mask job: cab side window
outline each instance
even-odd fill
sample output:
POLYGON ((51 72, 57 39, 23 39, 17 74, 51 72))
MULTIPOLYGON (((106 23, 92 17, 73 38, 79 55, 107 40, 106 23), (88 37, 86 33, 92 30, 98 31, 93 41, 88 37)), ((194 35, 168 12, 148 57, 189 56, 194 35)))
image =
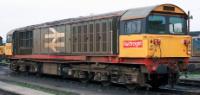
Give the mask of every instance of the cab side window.
POLYGON ((132 20, 130 21, 126 21, 125 24, 124 30, 125 28, 124 33, 125 34, 136 34, 141 32, 141 21, 139 20, 132 20))

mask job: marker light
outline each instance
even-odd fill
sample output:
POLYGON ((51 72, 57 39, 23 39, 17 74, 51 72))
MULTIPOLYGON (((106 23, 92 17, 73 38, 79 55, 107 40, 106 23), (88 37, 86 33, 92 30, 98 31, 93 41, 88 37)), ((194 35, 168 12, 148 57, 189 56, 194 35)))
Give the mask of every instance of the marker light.
POLYGON ((184 40, 183 43, 185 45, 189 45, 190 43, 190 41, 188 40, 184 40))
POLYGON ((160 45, 161 44, 161 40, 159 39, 153 39, 152 43, 155 45, 160 45))

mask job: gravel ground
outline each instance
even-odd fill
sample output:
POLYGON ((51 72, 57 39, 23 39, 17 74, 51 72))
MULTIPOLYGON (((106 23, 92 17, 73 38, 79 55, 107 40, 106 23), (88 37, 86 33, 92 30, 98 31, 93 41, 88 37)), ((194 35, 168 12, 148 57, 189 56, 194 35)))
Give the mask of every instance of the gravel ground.
MULTIPOLYGON (((87 84, 81 83, 80 82, 67 79, 62 79, 58 77, 54 76, 47 76, 37 77, 34 75, 29 75, 29 77, 26 76, 28 75, 22 74, 11 73, 11 72, 8 68, 4 66, 0 66, 0 79, 3 80, 12 80, 20 82, 29 83, 35 85, 37 85, 54 89, 61 91, 72 92, 82 95, 183 95, 183 93, 175 93, 164 91, 152 91, 140 90, 129 92, 125 87, 113 85, 108 87, 103 87, 98 83, 91 83, 87 84)), ((174 90, 187 91, 194 91, 192 92, 199 90, 199 88, 192 88, 176 86, 174 90)), ((168 89, 167 87, 163 87, 163 88, 168 89)), ((187 95, 189 94, 184 94, 187 95)))

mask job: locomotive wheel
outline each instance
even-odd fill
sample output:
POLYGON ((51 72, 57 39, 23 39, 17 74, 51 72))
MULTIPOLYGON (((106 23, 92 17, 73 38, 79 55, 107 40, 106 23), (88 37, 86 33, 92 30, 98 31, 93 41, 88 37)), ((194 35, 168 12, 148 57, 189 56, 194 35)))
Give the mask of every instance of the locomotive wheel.
POLYGON ((127 84, 125 85, 128 90, 128 91, 132 91, 136 90, 137 86, 133 84, 127 84))
POLYGON ((101 84, 103 87, 107 87, 111 85, 111 82, 107 81, 102 81, 101 84))
POLYGON ((87 83, 91 80, 92 76, 92 74, 87 72, 85 72, 85 78, 80 78, 80 82, 83 83, 87 83))
POLYGON ((36 74, 37 77, 41 77, 43 75, 39 72, 37 73, 36 74))
POLYGON ((88 83, 90 79, 86 78, 81 78, 80 81, 82 83, 88 83))
POLYGON ((151 84, 152 89, 151 87, 152 90, 156 90, 159 89, 160 85, 161 84, 155 83, 153 84, 151 84))
POLYGON ((150 82, 151 88, 151 89, 155 90, 159 88, 161 85, 161 80, 153 80, 150 82))

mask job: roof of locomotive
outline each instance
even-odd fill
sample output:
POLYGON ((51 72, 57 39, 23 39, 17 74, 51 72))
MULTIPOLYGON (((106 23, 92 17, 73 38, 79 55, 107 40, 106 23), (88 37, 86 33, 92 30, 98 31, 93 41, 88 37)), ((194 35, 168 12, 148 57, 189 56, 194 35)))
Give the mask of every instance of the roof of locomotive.
POLYGON ((33 25, 28 26, 16 29, 17 30, 29 29, 34 28, 48 27, 50 26, 59 25, 73 23, 88 21, 99 19, 101 19, 115 17, 123 15, 123 13, 127 12, 125 11, 116 11, 118 12, 107 13, 98 15, 88 16, 82 16, 75 18, 71 18, 59 20, 48 22, 43 23, 39 24, 33 25))
POLYGON ((157 13, 161 12, 164 13, 162 12, 167 13, 174 13, 183 14, 187 16, 187 15, 182 9, 175 5, 171 4, 160 4, 162 5, 151 6, 147 7, 137 8, 127 10, 127 12, 122 15, 121 20, 129 20, 133 19, 144 18, 151 14, 153 12, 159 12, 157 13), (167 10, 163 8, 166 7, 170 8, 168 7, 173 8, 175 9, 173 10, 167 10))
POLYGON ((7 33, 6 35, 11 35, 18 29, 14 29, 8 32, 7 33))
MULTIPOLYGON (((171 4, 162 4, 160 5, 150 6, 146 7, 136 8, 120 11, 109 13, 97 15, 91 16, 80 17, 76 18, 72 18, 60 20, 49 22, 44 23, 40 24, 32 25, 16 29, 16 31, 21 30, 19 31, 27 30, 31 30, 35 28, 50 27, 52 26, 65 24, 81 22, 89 21, 99 19, 101 19, 115 17, 121 17, 121 20, 129 20, 134 19, 143 18, 147 17, 150 13, 155 11, 159 12, 163 12, 163 6, 169 6, 174 7, 176 12, 179 13, 186 15, 187 15, 182 9, 175 5, 171 4)), ((171 13, 169 12, 173 13, 173 11, 166 11, 164 12, 171 13)))

